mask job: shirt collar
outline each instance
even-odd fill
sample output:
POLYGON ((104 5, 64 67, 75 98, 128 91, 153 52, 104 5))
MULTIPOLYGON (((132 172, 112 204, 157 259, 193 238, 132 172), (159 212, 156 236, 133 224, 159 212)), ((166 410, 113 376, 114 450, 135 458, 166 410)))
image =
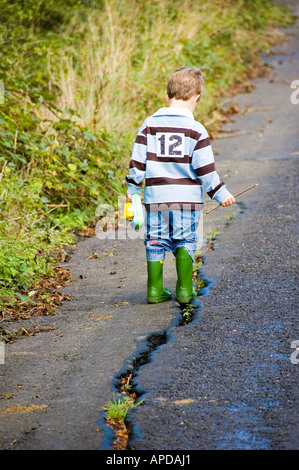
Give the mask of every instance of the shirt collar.
POLYGON ((163 107, 153 114, 153 116, 166 115, 170 115, 185 116, 194 119, 193 113, 189 109, 185 108, 165 107, 163 107))

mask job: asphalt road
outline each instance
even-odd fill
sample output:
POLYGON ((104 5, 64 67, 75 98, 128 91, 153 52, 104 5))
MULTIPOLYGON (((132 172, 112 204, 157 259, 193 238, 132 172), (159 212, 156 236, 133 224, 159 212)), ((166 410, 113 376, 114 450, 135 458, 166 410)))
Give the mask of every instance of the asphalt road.
MULTIPOLYGON (((296 216, 296 170, 298 151, 298 128, 299 104, 291 103, 292 81, 299 78, 298 27, 289 30, 289 41, 276 47, 276 54, 265 59, 273 65, 273 77, 256 80, 254 93, 233 98, 242 111, 226 129, 236 132, 229 138, 214 141, 218 171, 234 194, 256 182, 260 186, 239 197, 235 208, 219 209, 204 217, 203 232, 204 240, 213 230, 221 231, 211 252, 204 249, 205 261, 203 275, 211 282, 199 299, 195 320, 189 325, 179 326, 181 312, 175 299, 159 305, 146 305, 146 269, 145 252, 142 239, 99 239, 95 237, 81 241, 68 263, 74 281, 63 290, 73 299, 63 304, 55 317, 41 317, 19 322, 14 328, 51 327, 50 331, 24 338, 5 346, 5 364, 0 364, 1 383, 0 396, 0 449, 29 450, 112 450, 112 433, 103 424, 103 408, 116 392, 117 376, 124 370, 129 371, 148 346, 147 338, 152 338, 165 343, 157 348, 147 364, 139 368, 134 382, 145 401, 128 416, 132 431, 129 446, 133 449, 153 450, 190 449, 293 449, 298 447, 298 409, 296 353, 291 343, 299 339, 296 321, 296 216), (230 223, 226 217, 235 214, 230 223)), ((165 284, 175 291, 174 259, 170 253, 165 262, 165 284)))
POLYGON ((289 41, 274 48, 273 55, 265 59, 273 65, 273 77, 256 80, 254 93, 237 97, 234 102, 244 113, 236 115, 234 122, 226 126, 226 130, 234 130, 234 136, 216 141, 213 146, 217 153, 217 161, 233 194, 257 182, 258 187, 244 195, 245 211, 231 222, 218 237, 216 249, 206 254, 206 264, 203 270, 205 276, 213 282, 204 296, 200 298, 201 305, 198 321, 190 325, 172 329, 173 340, 162 347, 153 362, 140 370, 137 382, 144 391, 145 402, 134 411, 131 420, 134 431, 130 444, 134 449, 185 450, 259 450, 298 449, 298 366, 294 358, 294 342, 299 340, 297 295, 298 273, 297 259, 298 173, 299 136, 298 132, 299 104, 293 104, 290 99, 292 81, 299 78, 299 33, 298 24, 289 30, 289 41))

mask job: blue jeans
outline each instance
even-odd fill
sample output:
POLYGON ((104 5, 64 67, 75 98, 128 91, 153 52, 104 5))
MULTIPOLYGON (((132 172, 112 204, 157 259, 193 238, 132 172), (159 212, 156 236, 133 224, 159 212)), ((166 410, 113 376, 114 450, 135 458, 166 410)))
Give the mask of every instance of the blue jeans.
POLYGON ((176 209, 176 210, 148 211, 146 214, 146 232, 145 236, 146 254, 147 261, 164 261, 166 251, 172 251, 175 256, 178 247, 185 247, 193 261, 197 246, 198 236, 196 232, 199 224, 200 216, 200 211, 196 210, 190 210, 176 209))

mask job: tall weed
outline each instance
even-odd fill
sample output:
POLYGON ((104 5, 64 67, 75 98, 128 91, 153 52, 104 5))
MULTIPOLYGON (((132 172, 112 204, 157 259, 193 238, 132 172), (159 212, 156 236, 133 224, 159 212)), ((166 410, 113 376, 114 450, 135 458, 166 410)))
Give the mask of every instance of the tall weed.
POLYGON ((204 71, 207 87, 206 95, 198 112, 203 120, 210 120, 211 113, 223 90, 245 79, 259 60, 258 52, 268 50, 271 40, 276 34, 272 28, 281 20, 281 10, 269 1, 254 0, 250 2, 218 0, 213 2, 193 0, 153 0, 147 3, 136 0, 104 0, 101 11, 93 9, 83 21, 80 10, 74 15, 65 32, 66 37, 76 38, 73 44, 61 49, 59 57, 52 55, 49 59, 52 81, 59 91, 58 101, 60 106, 75 108, 85 123, 94 127, 103 126, 114 134, 134 134, 143 117, 164 103, 165 84, 169 74, 181 65, 192 65, 200 67, 204 71))

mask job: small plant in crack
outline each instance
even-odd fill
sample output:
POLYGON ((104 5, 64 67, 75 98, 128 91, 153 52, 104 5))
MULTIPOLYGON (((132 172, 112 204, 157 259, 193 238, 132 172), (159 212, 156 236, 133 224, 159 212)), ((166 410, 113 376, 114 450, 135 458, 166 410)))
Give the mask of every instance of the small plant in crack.
POLYGON ((199 291, 204 288, 207 284, 206 280, 201 277, 200 276, 200 270, 204 263, 204 260, 202 255, 201 252, 197 252, 196 254, 195 252, 195 261, 193 265, 193 281, 196 285, 198 291, 199 291))
POLYGON ((113 444, 114 449, 119 450, 126 450, 129 437, 129 430, 127 426, 125 421, 129 410, 140 405, 142 402, 142 400, 137 403, 135 402, 136 398, 135 394, 131 395, 125 395, 120 398, 114 398, 113 400, 109 400, 106 406, 102 407, 106 413, 106 423, 114 432, 116 437, 113 444))
POLYGON ((187 304, 184 308, 182 312, 182 325, 185 325, 189 323, 193 320, 193 315, 194 317, 195 310, 197 310, 198 306, 191 304, 187 304))
POLYGON ((197 277, 194 281, 198 289, 199 290, 200 290, 207 286, 207 284, 206 280, 199 277, 197 277))
POLYGON ((103 409, 105 410, 107 417, 108 422, 117 422, 124 421, 130 408, 137 406, 142 402, 136 404, 134 399, 127 395, 120 398, 114 398, 113 400, 109 400, 107 404, 103 409))
POLYGON ((237 214, 233 213, 230 214, 226 216, 225 215, 225 219, 229 221, 233 219, 237 214))
POLYGON ((207 251, 211 251, 214 249, 214 245, 217 235, 219 235, 221 232, 221 230, 212 230, 207 238, 206 245, 205 247, 207 251))
POLYGON ((134 398, 136 398, 136 394, 134 394, 130 393, 132 388, 132 375, 131 373, 121 378, 121 382, 120 391, 129 395, 134 395, 134 398))
POLYGON ((220 234, 221 232, 221 230, 215 230, 211 231, 211 232, 208 238, 212 240, 215 240, 216 236, 220 234))

